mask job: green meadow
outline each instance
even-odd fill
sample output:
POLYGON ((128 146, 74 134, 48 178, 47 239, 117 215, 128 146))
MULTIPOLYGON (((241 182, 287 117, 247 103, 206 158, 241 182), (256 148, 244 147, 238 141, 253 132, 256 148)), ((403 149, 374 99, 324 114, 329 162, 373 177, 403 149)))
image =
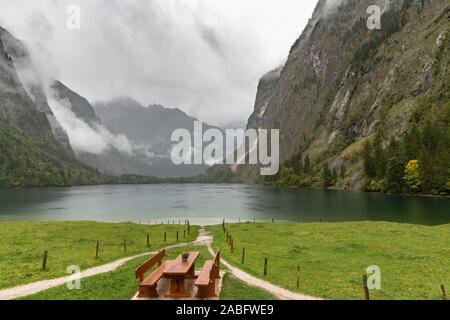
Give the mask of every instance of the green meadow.
POLYGON ((191 226, 189 235, 183 236, 184 225, 148 225, 128 223, 65 222, 0 222, 0 233, 2 237, 0 244, 0 289, 7 288, 40 280, 66 276, 68 267, 74 265, 78 266, 83 270, 134 255, 157 250, 163 247, 177 243, 176 238, 176 232, 179 231, 179 242, 189 242, 195 240, 198 234, 198 227, 191 226), (44 251, 48 251, 46 271, 42 270, 43 255, 44 251), (99 241, 99 251, 98 258, 96 258, 97 241, 99 241), (147 234, 149 237, 150 247, 147 247, 147 234), (168 237, 164 242, 164 232, 168 237), (126 252, 124 248, 124 239, 126 243, 126 252))
MULTIPOLYGON (((128 300, 132 298, 138 290, 138 282, 135 278, 134 270, 139 265, 145 261, 149 257, 142 257, 130 261, 117 269, 111 272, 86 278, 81 280, 80 289, 69 290, 66 285, 55 287, 24 298, 21 300, 128 300)), ((225 300, 268 300, 275 298, 265 291, 260 289, 251 287, 227 273, 224 277, 222 284, 220 299, 225 300)), ((188 251, 200 251, 200 256, 196 263, 197 268, 201 267, 205 261, 212 258, 205 246, 191 246, 187 247, 174 248, 166 251, 167 255, 165 259, 174 259, 183 252, 188 251)), ((149 273, 153 270, 149 270, 149 273)))
POLYGON ((246 223, 226 225, 226 232, 230 234, 234 240, 234 249, 232 253, 221 225, 208 227, 214 235, 214 246, 221 251, 224 259, 255 276, 259 277, 290 290, 328 299, 364 299, 364 294, 362 277, 368 267, 375 265, 381 268, 381 290, 370 290, 370 299, 409 299, 430 300, 443 298, 440 287, 443 283, 448 291, 450 287, 450 225, 432 227, 380 222, 353 222, 349 223, 267 224, 246 223), (300 266, 300 288, 297 289, 297 266, 300 266), (267 276, 264 276, 264 259, 268 258, 267 276), (242 265, 242 251, 245 247, 245 260, 242 265))

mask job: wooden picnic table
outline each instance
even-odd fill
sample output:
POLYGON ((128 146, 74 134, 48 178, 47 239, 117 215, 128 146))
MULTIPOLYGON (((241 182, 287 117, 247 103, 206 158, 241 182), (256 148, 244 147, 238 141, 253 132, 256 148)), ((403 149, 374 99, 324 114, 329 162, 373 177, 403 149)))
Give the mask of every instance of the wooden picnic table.
POLYGON ((170 279, 170 293, 165 297, 174 298, 187 298, 192 296, 187 292, 185 284, 185 280, 189 278, 195 278, 195 262, 198 258, 201 252, 189 252, 189 256, 187 261, 183 261, 182 256, 178 256, 172 263, 171 266, 166 269, 163 274, 165 277, 170 279))

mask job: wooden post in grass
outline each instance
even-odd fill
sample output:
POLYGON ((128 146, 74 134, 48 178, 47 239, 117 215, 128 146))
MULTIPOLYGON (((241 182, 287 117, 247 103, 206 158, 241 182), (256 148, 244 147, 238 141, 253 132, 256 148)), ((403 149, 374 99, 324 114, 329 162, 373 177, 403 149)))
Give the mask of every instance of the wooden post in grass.
POLYGON ((224 218, 222 224, 223 232, 226 233, 225 220, 224 218))
POLYGON ((441 285, 442 294, 442 298, 445 302, 447 299, 447 297, 444 285, 442 283, 441 285))
POLYGON ((297 266, 296 281, 296 285, 298 290, 300 287, 300 266, 297 266))
POLYGON ((167 232, 164 232, 164 242, 168 241, 167 240, 167 232))
POLYGON ((123 240, 123 244, 124 252, 128 251, 127 250, 126 241, 126 239, 123 240))
POLYGON ((238 223, 242 222, 241 221, 240 217, 238 220, 238 223))
POLYGON ((266 257, 264 261, 264 276, 267 276, 268 262, 268 258, 266 257))
POLYGON ((45 249, 43 256, 42 267, 42 271, 45 271, 46 269, 48 255, 48 251, 46 250, 45 249))
POLYGON ((245 260, 245 248, 243 248, 242 251, 242 258, 241 263, 244 264, 245 260))
POLYGON ((179 242, 179 233, 177 230, 176 235, 176 242, 179 242))
POLYGON ((273 217, 272 219, 272 223, 275 223, 275 219, 273 217))
POLYGON ((147 236, 147 247, 150 247, 150 238, 148 233, 147 236))
POLYGON ((235 251, 234 250, 234 239, 231 239, 231 252, 235 251))
POLYGON ((96 254, 95 258, 98 259, 99 253, 99 241, 97 241, 96 248, 96 254))
POLYGON ((183 238, 187 237, 186 236, 186 230, 183 230, 183 238))
POLYGON ((367 275, 363 275, 363 284, 364 288, 365 300, 370 300, 369 290, 368 287, 367 283, 368 279, 367 275))
POLYGON ((188 219, 187 226, 188 235, 190 235, 190 223, 188 219))

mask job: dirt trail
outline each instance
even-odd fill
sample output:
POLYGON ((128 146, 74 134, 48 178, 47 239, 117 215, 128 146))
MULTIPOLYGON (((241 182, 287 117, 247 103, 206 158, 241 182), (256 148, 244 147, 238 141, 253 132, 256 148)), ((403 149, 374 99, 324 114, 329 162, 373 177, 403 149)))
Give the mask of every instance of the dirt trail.
MULTIPOLYGON (((75 275, 70 275, 63 277, 35 282, 28 284, 6 289, 0 290, 0 300, 10 300, 31 295, 57 286, 63 285, 68 282, 73 281, 75 275)), ((85 278, 109 272, 113 271, 120 267, 131 260, 148 255, 154 254, 157 252, 148 252, 121 259, 104 265, 91 268, 81 272, 80 276, 76 279, 85 278)), ((184 246, 199 245, 206 245, 205 240, 200 235, 195 241, 187 243, 182 243, 166 247, 164 248, 167 250, 184 246)))

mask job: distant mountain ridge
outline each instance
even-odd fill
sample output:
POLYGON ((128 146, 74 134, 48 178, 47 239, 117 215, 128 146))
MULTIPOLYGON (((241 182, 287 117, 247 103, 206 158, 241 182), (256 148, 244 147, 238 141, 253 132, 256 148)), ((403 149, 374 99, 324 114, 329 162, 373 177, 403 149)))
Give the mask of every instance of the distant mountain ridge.
POLYGON ((81 119, 100 135, 105 134, 126 139, 132 149, 128 152, 124 152, 111 143, 107 151, 97 153, 75 150, 78 159, 87 165, 107 174, 117 176, 129 174, 166 178, 187 177, 195 176, 206 171, 209 167, 205 165, 176 165, 172 163, 170 156, 172 146, 171 137, 172 131, 179 128, 184 128, 193 133, 194 121, 198 120, 177 109, 169 109, 159 105, 144 106, 129 97, 116 98, 108 102, 96 103, 93 107, 88 100, 66 86, 59 81, 55 81, 52 85, 55 98, 63 105, 71 110, 77 118, 81 119))

